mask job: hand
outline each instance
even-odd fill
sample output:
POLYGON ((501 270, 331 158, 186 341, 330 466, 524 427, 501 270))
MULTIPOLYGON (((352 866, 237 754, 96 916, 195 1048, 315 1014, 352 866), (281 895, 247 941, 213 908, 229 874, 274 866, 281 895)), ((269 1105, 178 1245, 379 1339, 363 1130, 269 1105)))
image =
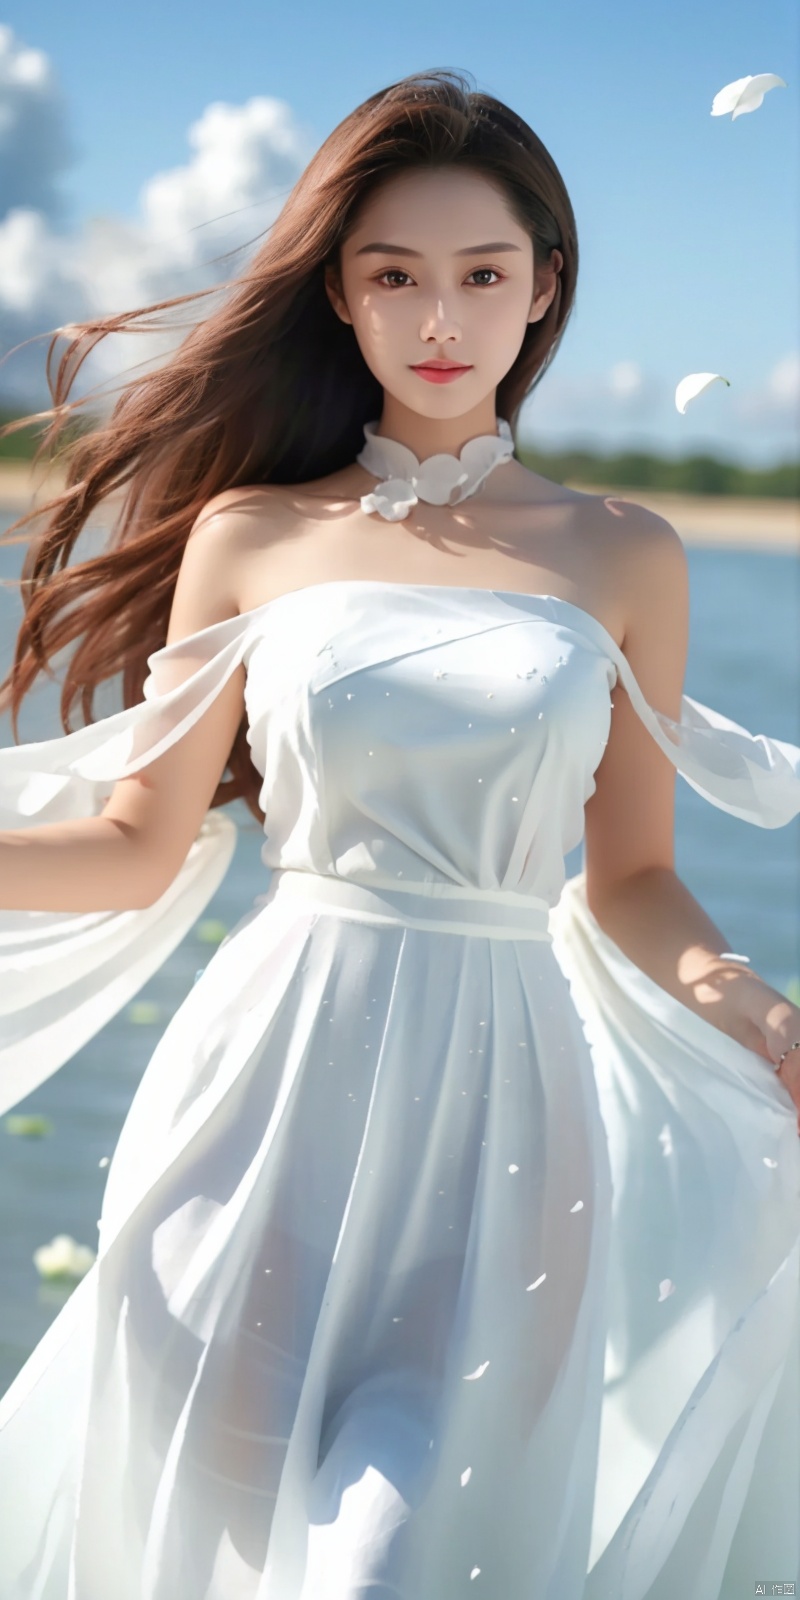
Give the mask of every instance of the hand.
POLYGON ((800 1049, 790 1050, 791 1045, 800 1039, 800 1009, 778 991, 760 982, 757 989, 754 985, 748 989, 746 1014, 753 1025, 754 1033, 752 1048, 771 1062, 781 1081, 788 1090, 798 1110, 798 1132, 800 1136, 800 1049), (790 1049, 782 1066, 776 1067, 781 1055, 790 1049))

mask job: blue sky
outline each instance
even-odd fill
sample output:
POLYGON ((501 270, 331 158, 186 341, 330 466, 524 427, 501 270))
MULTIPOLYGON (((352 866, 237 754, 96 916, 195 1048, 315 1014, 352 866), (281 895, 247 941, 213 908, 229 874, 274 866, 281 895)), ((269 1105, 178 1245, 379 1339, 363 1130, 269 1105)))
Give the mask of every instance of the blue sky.
MULTIPOLYGON (((558 358, 524 414, 522 433, 544 446, 657 447, 672 455, 705 448, 758 465, 797 455, 800 442, 800 149, 798 101, 800 15, 793 0, 729 0, 584 3, 393 3, 209 4, 201 0, 119 5, 82 0, 79 7, 15 0, 4 7, 0 59, 0 331, 4 348, 84 311, 87 294, 101 310, 122 309, 158 283, 174 293, 202 284, 203 260, 265 228, 303 164, 336 124, 364 97, 407 73, 440 66, 461 69, 520 113, 546 143, 563 174, 576 211, 582 259, 575 312, 558 358), (770 71, 787 80, 750 116, 710 117, 712 96, 732 79, 770 71), (723 372, 732 386, 714 385, 680 416, 674 407, 674 386, 687 372, 723 372), (28 51, 44 59, 34 71, 28 51)), ((0 367, 0 395, 33 392, 47 344, 40 343, 0 367)))

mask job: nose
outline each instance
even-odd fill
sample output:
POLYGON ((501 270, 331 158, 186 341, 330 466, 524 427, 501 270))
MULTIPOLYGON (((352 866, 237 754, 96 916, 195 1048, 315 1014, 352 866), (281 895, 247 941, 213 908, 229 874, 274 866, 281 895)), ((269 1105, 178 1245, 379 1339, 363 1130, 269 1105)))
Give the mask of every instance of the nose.
POLYGON ((445 340, 460 342, 461 336, 461 327, 452 312, 446 309, 444 299, 440 296, 432 304, 423 316, 420 327, 420 336, 423 340, 441 343, 445 340))

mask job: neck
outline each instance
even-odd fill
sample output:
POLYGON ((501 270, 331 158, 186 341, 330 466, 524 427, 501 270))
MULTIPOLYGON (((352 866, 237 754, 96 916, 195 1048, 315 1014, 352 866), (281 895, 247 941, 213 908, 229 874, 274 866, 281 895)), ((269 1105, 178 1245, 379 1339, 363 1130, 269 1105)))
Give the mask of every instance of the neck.
POLYGON ((412 410, 384 391, 382 414, 375 432, 376 439, 382 436, 395 440, 410 449, 421 463, 432 455, 443 453, 458 456, 464 445, 473 438, 497 433, 496 401, 494 392, 469 411, 453 418, 428 417, 412 410))

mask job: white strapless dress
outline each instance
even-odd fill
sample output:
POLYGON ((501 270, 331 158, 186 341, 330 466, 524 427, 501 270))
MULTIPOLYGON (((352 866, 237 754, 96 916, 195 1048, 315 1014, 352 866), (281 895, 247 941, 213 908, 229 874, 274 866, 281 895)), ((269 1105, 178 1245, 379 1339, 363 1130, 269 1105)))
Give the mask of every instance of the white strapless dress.
MULTIPOLYGON (((554 596, 345 580, 314 584, 154 653, 142 703, 70 735, 0 751, 0 828, 97 813, 116 779, 150 762, 190 728, 242 662, 252 759, 263 776, 265 882, 165 1029, 136 1091, 108 1172, 96 1259, 0 1403, 0 1597, 22 1600, 743 1600, 761 1577, 800 1582, 800 1146, 791 1096, 767 1063, 660 990, 606 937, 587 909, 582 875, 565 882, 564 856, 580 842, 618 683, 669 760, 712 804, 762 827, 779 827, 800 813, 800 748, 744 729, 686 696, 678 723, 647 705, 624 654, 593 615, 554 596)), ((0 1110, 20 1100, 66 1061, 135 994, 186 934, 222 880, 235 846, 236 825, 217 809, 208 818, 171 888, 148 910, 86 914, 0 912, 0 1110)))

